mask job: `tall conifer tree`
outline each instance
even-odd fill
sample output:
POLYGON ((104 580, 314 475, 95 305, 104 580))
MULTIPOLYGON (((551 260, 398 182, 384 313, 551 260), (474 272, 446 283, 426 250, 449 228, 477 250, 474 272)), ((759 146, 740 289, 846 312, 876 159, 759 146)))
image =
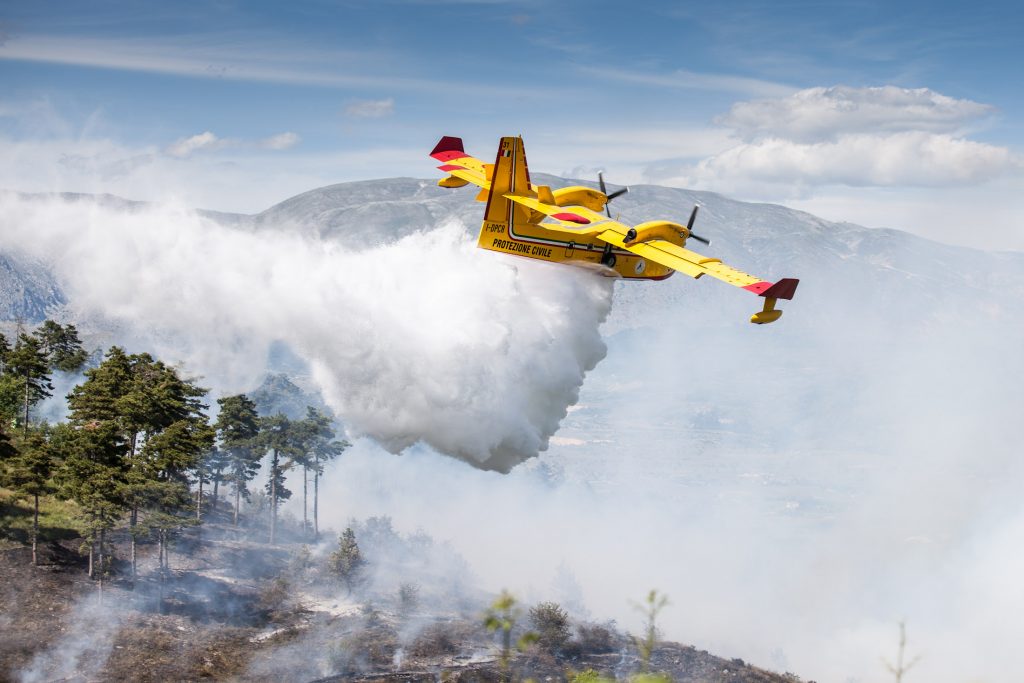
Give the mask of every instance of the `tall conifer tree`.
POLYGON ((50 481, 51 475, 54 468, 54 459, 47 436, 42 430, 34 430, 25 441, 19 453, 10 459, 4 478, 7 485, 24 495, 31 496, 33 500, 33 521, 31 534, 32 554, 32 565, 38 565, 39 503, 40 496, 49 493, 53 490, 50 481))
POLYGON ((219 451, 226 474, 225 480, 232 483, 235 495, 234 516, 234 524, 238 526, 240 499, 250 497, 247 485, 257 474, 263 452, 256 441, 260 431, 260 424, 254 401, 242 394, 218 399, 220 411, 215 424, 220 445, 219 451))
POLYGON ((283 413, 269 417, 261 418, 259 441, 261 448, 270 453, 270 468, 266 490, 270 498, 270 543, 274 543, 276 539, 278 505, 280 501, 290 498, 292 492, 284 486, 284 473, 299 453, 296 443, 297 430, 291 421, 283 413))
POLYGON ((62 326, 51 320, 46 320, 34 333, 35 337, 39 339, 41 348, 46 355, 50 368, 64 372, 73 372, 79 370, 85 363, 88 358, 88 354, 83 347, 76 328, 73 324, 62 326))
POLYGON ((22 406, 23 434, 27 436, 29 424, 29 413, 31 406, 52 395, 53 386, 50 382, 50 369, 47 357, 41 346, 41 342, 33 336, 21 332, 14 347, 6 355, 5 373, 15 379, 22 397, 22 406))
POLYGON ((327 462, 339 456, 350 444, 344 440, 335 440, 336 435, 330 418, 322 412, 313 407, 307 407, 307 417, 301 422, 304 477, 304 492, 303 509, 304 531, 306 527, 306 494, 305 487, 307 470, 313 470, 313 535, 315 540, 319 537, 318 518, 318 501, 319 479, 327 462))

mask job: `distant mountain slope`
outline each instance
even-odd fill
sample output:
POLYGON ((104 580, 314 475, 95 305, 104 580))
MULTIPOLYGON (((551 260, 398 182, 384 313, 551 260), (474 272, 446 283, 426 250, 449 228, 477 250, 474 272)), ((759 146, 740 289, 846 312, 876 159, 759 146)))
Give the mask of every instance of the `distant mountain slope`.
MULTIPOLYGON (((926 321, 950 316, 984 320, 1024 315, 1024 254, 987 252, 937 243, 895 230, 865 228, 847 223, 835 223, 776 205, 740 202, 711 193, 653 186, 635 186, 611 206, 624 221, 685 217, 694 203, 700 203, 699 232, 712 239, 711 247, 694 246, 764 278, 799 277, 803 281, 795 301, 787 305, 795 313, 784 318, 786 325, 818 325, 858 316, 881 322, 926 321)), ((401 178, 344 183, 315 189, 296 196, 253 216, 203 211, 206 216, 228 226, 251 231, 282 230, 332 240, 354 249, 382 244, 453 218, 463 222, 471 233, 476 231, 482 211, 473 189, 444 190, 428 180, 401 178)), ((657 323, 657 318, 686 299, 685 306, 722 310, 707 321, 710 325, 736 314, 749 315, 758 302, 716 282, 693 282, 678 274, 667 283, 623 283, 610 329, 657 323)), ((49 309, 66 303, 60 286, 44 266, 0 250, 0 318, 40 321, 49 309)), ((107 195, 64 194, 56 195, 68 202, 93 202, 130 211, 145 205, 107 195)), ((537 173, 535 180, 557 187, 576 182, 537 173)), ((55 195, 32 195, 44 200, 55 195)))
POLYGON ((19 255, 0 252, 0 319, 8 321, 23 320, 29 322, 41 321, 46 317, 47 311, 65 303, 64 295, 46 265, 19 255))

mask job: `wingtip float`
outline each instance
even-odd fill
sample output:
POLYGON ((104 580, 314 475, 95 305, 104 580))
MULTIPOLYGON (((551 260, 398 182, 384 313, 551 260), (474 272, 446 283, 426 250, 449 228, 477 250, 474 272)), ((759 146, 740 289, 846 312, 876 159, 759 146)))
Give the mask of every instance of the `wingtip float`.
POLYGON ((522 137, 502 137, 494 164, 485 163, 466 153, 461 138, 444 136, 429 155, 442 164, 437 167, 447 175, 437 182, 441 187, 458 188, 471 183, 481 188, 476 199, 487 203, 477 245, 482 248, 547 261, 599 267, 607 273, 630 280, 662 280, 678 271, 695 279, 707 275, 756 294, 764 299, 763 308, 749 319, 754 324, 775 322, 783 313, 774 307, 779 299, 791 300, 795 294, 799 280, 787 277, 773 283, 743 272, 725 264, 718 258, 704 256, 684 247, 689 238, 708 244, 707 240, 692 233, 697 211, 695 207, 686 226, 663 220, 650 221, 630 227, 612 219, 608 206, 609 201, 626 192, 626 188, 608 194, 603 177, 599 176, 600 190, 579 186, 557 189, 531 184, 522 137))

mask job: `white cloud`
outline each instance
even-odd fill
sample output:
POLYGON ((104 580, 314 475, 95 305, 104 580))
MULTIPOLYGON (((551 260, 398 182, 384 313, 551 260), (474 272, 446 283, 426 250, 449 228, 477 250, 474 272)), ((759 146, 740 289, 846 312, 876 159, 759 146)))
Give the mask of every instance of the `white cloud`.
POLYGON ((735 142, 728 148, 711 155, 694 165, 664 169, 651 168, 654 180, 724 192, 771 198, 806 196, 811 189, 824 186, 877 187, 945 187, 983 183, 1019 170, 1023 160, 1008 148, 968 139, 968 126, 994 111, 991 106, 964 99, 955 99, 926 88, 910 89, 889 86, 865 88, 837 87, 804 89, 787 97, 740 102, 715 121, 731 130, 735 142))
POLYGON ((345 108, 345 112, 348 116, 356 118, 380 118, 392 115, 394 112, 394 100, 390 98, 378 100, 367 100, 354 102, 350 104, 345 108))
POLYGON ((926 88, 909 89, 892 86, 858 88, 835 86, 805 89, 783 98, 753 100, 734 104, 729 112, 715 121, 732 129, 745 140, 775 137, 802 142, 817 142, 835 139, 843 134, 856 133, 881 134, 910 131, 924 131, 936 133, 955 133, 963 130, 965 124, 992 113, 993 107, 969 100, 952 98, 926 88))
POLYGON ((772 184, 875 186, 908 186, 929 187, 980 183, 997 177, 1019 165, 1019 161, 1005 148, 943 134, 912 131, 883 135, 861 133, 843 135, 832 141, 808 143, 773 137, 739 145, 700 162, 689 177, 693 186, 714 187, 733 184, 738 180, 772 184))
POLYGON ((185 138, 181 138, 174 143, 168 146, 165 151, 168 155, 179 158, 185 158, 191 156, 194 152, 202 150, 210 150, 222 148, 228 143, 209 131, 205 132, 185 138))
POLYGON ((296 133, 288 131, 271 136, 260 141, 259 146, 267 149, 276 150, 284 150, 293 147, 300 142, 301 138, 296 133))

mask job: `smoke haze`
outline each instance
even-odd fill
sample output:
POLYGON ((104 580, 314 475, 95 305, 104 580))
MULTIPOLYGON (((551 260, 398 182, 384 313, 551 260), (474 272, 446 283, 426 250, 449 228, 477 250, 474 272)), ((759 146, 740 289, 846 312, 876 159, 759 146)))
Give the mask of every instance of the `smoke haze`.
POLYGON ((26 200, 8 194, 0 204, 2 247, 49 261, 79 316, 111 319, 163 357, 182 360, 218 393, 248 389, 264 370, 271 344, 282 341, 310 365, 313 377, 329 404, 354 433, 370 436, 394 453, 420 441, 475 466, 504 471, 544 450, 569 405, 574 404, 584 376, 606 353, 598 328, 611 307, 611 282, 594 274, 523 260, 512 261, 478 251, 461 226, 453 223, 409 236, 396 243, 359 252, 274 232, 254 234, 226 228, 191 211, 167 206, 121 211, 85 202, 26 200))
MULTIPOLYGON (((1017 423, 1022 410, 1020 341, 1024 336, 1011 295, 1021 278, 1011 260, 987 273, 981 252, 956 254, 933 268, 920 241, 903 245, 898 234, 830 225, 752 237, 759 253, 781 243, 802 288, 779 324, 758 328, 744 323, 751 300, 717 284, 683 279, 618 287, 616 309, 610 316, 611 283, 587 273, 481 252, 454 223, 359 253, 273 231, 250 233, 225 228, 190 211, 165 207, 124 212, 91 205, 7 198, 0 203, 0 246, 52 261, 71 302, 83 314, 120 322, 125 337, 204 376, 205 384, 225 393, 250 389, 263 370, 271 344, 281 340, 306 361, 327 401, 361 438, 325 473, 321 519, 340 529, 351 519, 388 514, 403 534, 420 528, 457 549, 487 589, 510 588, 525 601, 557 599, 568 575, 592 615, 637 630, 640 619, 629 603, 656 587, 673 601, 663 615, 664 636, 819 681, 883 681, 888 675, 880 658, 895 661, 899 620, 908 622, 908 656, 923 654, 907 681, 1017 681, 1024 675, 1024 656, 1016 642, 1024 631, 1022 471, 1017 423), (840 250, 831 240, 855 242, 876 239, 868 256, 840 250)), ((738 220, 725 200, 702 211, 709 235, 738 220)), ((766 207, 771 222, 791 220, 776 207, 766 207)))

